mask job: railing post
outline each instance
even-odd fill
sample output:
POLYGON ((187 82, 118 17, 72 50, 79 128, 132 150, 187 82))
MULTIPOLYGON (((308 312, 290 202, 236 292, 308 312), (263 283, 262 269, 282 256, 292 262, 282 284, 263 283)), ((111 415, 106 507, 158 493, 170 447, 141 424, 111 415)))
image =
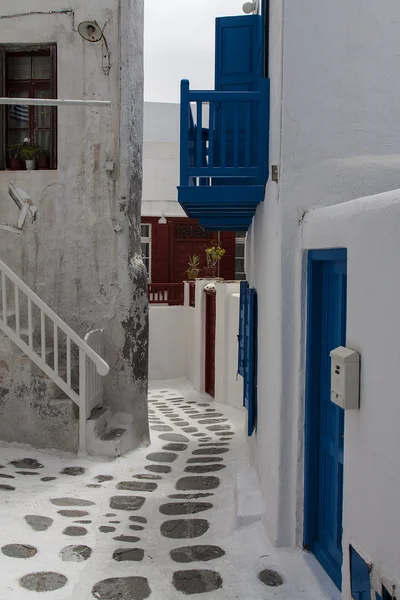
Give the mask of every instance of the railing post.
POLYGON ((181 98, 180 121, 180 182, 180 186, 188 186, 189 182, 188 170, 189 166, 189 112, 190 108, 189 95, 189 80, 181 80, 181 98))
POLYGON ((87 425, 87 420, 88 416, 87 412, 87 360, 85 352, 81 349, 79 349, 79 419, 79 452, 86 455, 87 447, 86 443, 87 425))

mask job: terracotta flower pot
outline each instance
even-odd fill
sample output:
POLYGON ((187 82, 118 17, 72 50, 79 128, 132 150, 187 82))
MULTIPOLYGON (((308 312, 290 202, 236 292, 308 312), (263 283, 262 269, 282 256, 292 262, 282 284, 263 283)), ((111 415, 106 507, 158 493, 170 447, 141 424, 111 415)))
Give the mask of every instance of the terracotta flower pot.
POLYGON ((199 273, 199 269, 192 269, 194 270, 187 271, 188 276, 188 280, 194 280, 198 277, 199 273))
POLYGON ((204 268, 204 275, 207 277, 216 277, 217 275, 217 266, 207 266, 205 267, 204 268))
POLYGON ((50 163, 49 156, 45 155, 40 155, 38 159, 38 169, 41 170, 48 170, 50 167, 50 163))
POLYGON ((22 166, 21 167, 21 162, 20 158, 10 158, 9 161, 9 169, 12 170, 21 170, 22 166))

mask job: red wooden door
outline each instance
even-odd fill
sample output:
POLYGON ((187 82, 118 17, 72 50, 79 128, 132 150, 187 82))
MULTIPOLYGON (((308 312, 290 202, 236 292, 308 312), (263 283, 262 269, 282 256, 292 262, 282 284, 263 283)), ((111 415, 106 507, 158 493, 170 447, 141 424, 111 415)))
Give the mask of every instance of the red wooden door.
POLYGON ((206 329, 205 336, 205 391, 212 396, 215 397, 215 348, 216 326, 216 295, 214 291, 206 292, 206 321, 205 325, 206 329))

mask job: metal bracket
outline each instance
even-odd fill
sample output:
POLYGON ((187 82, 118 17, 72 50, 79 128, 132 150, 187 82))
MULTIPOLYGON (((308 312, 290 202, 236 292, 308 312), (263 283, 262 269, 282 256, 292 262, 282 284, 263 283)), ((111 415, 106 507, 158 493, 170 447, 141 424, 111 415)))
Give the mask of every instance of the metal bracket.
POLYGON ((279 170, 278 165, 272 165, 271 168, 271 180, 275 182, 278 182, 279 180, 279 170))

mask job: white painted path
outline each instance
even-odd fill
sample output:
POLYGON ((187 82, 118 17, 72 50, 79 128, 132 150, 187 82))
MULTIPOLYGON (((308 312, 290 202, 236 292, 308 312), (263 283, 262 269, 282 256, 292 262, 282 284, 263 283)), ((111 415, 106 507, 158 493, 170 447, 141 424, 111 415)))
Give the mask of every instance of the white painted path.
POLYGON ((186 382, 152 384, 149 394, 152 444, 112 462, 59 457, 36 450, 4 445, 0 447, 0 573, 0 600, 25 600, 44 597, 53 600, 143 600, 176 600, 192 595, 199 600, 268 600, 321 600, 331 598, 316 580, 304 553, 272 549, 256 513, 260 511, 259 490, 247 461, 247 447, 244 437, 244 412, 216 404, 208 397, 194 393, 186 382), (284 583, 272 587, 262 583, 258 576, 265 568, 274 571, 267 573, 269 583, 284 583), (242 487, 254 485, 252 492, 242 487))

